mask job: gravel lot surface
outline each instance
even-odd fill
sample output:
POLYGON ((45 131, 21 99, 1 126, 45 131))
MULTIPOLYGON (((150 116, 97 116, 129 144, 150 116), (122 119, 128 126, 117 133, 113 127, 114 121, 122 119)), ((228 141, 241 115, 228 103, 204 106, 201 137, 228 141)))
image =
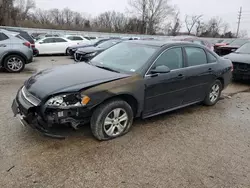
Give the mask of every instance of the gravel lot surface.
POLYGON ((83 127, 78 132, 68 128, 68 137, 64 140, 56 140, 44 137, 27 127, 22 127, 18 120, 13 117, 10 107, 18 89, 28 77, 40 70, 64 64, 74 63, 69 57, 57 56, 35 57, 35 62, 27 66, 24 72, 17 74, 0 73, 0 188, 55 188, 59 187, 120 188, 146 188, 150 187, 177 188, 181 187, 194 188, 201 188, 205 187, 212 188, 250 188, 250 84, 234 83, 225 90, 222 99, 215 107, 207 107, 200 105, 196 105, 170 113, 144 120, 137 119, 130 133, 120 138, 105 142, 98 142, 92 136, 88 125, 83 127))

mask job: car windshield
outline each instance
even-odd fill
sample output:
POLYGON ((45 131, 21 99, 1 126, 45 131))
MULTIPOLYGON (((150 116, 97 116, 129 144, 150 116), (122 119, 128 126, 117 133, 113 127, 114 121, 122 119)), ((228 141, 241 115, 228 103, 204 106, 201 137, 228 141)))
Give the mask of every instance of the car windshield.
POLYGON ((245 44, 247 42, 249 42, 245 39, 237 39, 235 40, 231 43, 229 44, 232 46, 241 46, 245 44))
POLYGON ((235 53, 250 54, 250 42, 245 44, 237 50, 236 49, 235 53))
POLYGON ((139 72, 139 70, 149 59, 157 50, 159 48, 151 46, 150 46, 131 43, 127 42, 123 42, 116 45, 112 47, 98 55, 94 58, 91 61, 92 64, 98 66, 107 67, 111 69, 123 72, 139 72))
POLYGON ((99 48, 103 48, 106 49, 110 47, 111 47, 119 42, 118 40, 109 40, 111 41, 106 41, 96 46, 99 48))

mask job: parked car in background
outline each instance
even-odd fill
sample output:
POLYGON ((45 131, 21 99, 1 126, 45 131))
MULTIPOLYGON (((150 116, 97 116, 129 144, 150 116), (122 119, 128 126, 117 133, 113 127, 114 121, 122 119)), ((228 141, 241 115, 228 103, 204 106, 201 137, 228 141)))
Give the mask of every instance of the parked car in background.
POLYGON ((191 42, 205 46, 212 51, 214 51, 214 47, 213 44, 208 41, 208 40, 201 38, 193 37, 195 38, 187 38, 183 39, 183 41, 187 41, 191 42))
POLYGON ((41 39, 37 41, 36 42, 36 46, 39 51, 39 55, 46 54, 65 54, 66 50, 70 45, 74 45, 79 44, 79 41, 72 41, 62 37, 49 37, 41 39))
POLYGON ((83 37, 89 40, 97 40, 99 38, 97 37, 89 36, 85 36, 83 37))
POLYGON ((50 37, 60 37, 60 35, 58 34, 41 34, 36 37, 36 41, 42 39, 50 37))
POLYGON ((91 44, 90 40, 82 36, 74 35, 65 35, 64 38, 65 38, 72 41, 77 41, 81 43, 82 44, 91 44))
POLYGON ((0 29, 0 67, 2 67, 9 72, 15 73, 20 72, 25 68, 25 64, 31 63, 33 59, 33 52, 31 46, 31 45, 28 41, 15 37, 20 34, 18 33, 14 34, 13 32, 8 32, 10 31, 0 29))
MULTIPOLYGON (((27 32, 20 29, 16 29, 5 27, 4 26, 4 30, 6 30, 10 32, 13 32, 18 33, 17 37, 23 40, 25 40, 30 43, 31 47, 33 51, 33 55, 36 56, 38 52, 38 51, 35 46, 35 41, 27 32)), ((3 30, 3 27, 0 27, 0 29, 2 28, 3 30)))
POLYGON ((122 40, 118 39, 120 40, 115 39, 111 39, 92 47, 79 48, 76 52, 75 51, 74 58, 76 62, 86 61, 86 62, 88 61, 105 50, 113 46, 122 41, 122 40))
POLYGON ((93 135, 99 140, 109 140, 126 134, 132 127, 134 118, 139 117, 146 118, 164 113, 198 103, 202 102, 206 105, 211 106, 216 104, 220 97, 222 91, 230 82, 232 74, 232 65, 231 61, 220 57, 216 54, 205 47, 188 42, 172 42, 157 41, 136 40, 122 42, 108 49, 95 57, 89 63, 80 63, 68 65, 57 68, 42 71, 33 76, 25 82, 24 86, 18 91, 17 95, 12 104, 12 109, 15 116, 18 114, 23 124, 32 126, 48 136, 57 137, 59 136, 50 130, 55 125, 70 125, 76 130, 78 125, 90 122, 93 135))
POLYGON ((189 36, 179 36, 172 38, 169 40, 180 41, 187 41, 198 44, 205 46, 209 49, 209 50, 214 51, 214 47, 213 47, 212 43, 209 42, 209 41, 202 38, 195 37, 189 36))
POLYGON ((232 61, 234 67, 233 74, 233 78, 236 80, 250 80, 250 42, 248 42, 235 51, 223 57, 232 61))
POLYGON ((105 38, 107 39, 103 38, 105 39, 94 40, 95 42, 89 45, 87 44, 88 45, 84 44, 82 45, 83 44, 69 46, 66 51, 66 54, 72 56, 73 58, 75 53, 78 49, 82 48, 91 47, 95 47, 102 43, 106 41, 110 40, 112 39, 105 38))
POLYGON ((218 55, 223 56, 229 54, 234 51, 236 50, 246 43, 249 42, 249 39, 236 39, 233 41, 228 45, 221 46, 217 47, 216 52, 218 55))

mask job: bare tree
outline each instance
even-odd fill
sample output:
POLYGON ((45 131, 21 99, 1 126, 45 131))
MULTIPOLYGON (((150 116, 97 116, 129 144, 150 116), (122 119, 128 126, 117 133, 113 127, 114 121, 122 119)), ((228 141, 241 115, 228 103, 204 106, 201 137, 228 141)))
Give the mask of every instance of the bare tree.
POLYGON ((14 0, 2 0, 0 6, 0 24, 2 25, 6 25, 10 24, 12 20, 12 16, 11 15, 13 11, 14 6, 13 8, 13 6, 14 0))
POLYGON ((36 14, 33 14, 34 17, 33 18, 34 22, 36 22, 43 25, 51 24, 52 22, 52 20, 48 11, 47 10, 43 10, 39 9, 37 11, 36 9, 36 14))
POLYGON ((141 18, 142 26, 142 27, 146 27, 146 32, 146 33, 153 34, 155 33, 159 26, 169 15, 173 14, 174 9, 173 7, 169 5, 169 0, 130 0, 129 3, 133 10, 133 13, 141 18))
POLYGON ((131 8, 132 6, 132 13, 139 16, 141 20, 140 29, 140 33, 144 34, 146 32, 146 28, 147 22, 146 24, 148 17, 148 4, 149 0, 129 0, 129 4, 131 8))
POLYGON ((194 27, 200 20, 202 16, 203 15, 197 15, 191 16, 191 20, 190 17, 190 16, 186 15, 185 20, 186 29, 187 29, 189 35, 190 35, 194 27))
POLYGON ((180 13, 178 12, 180 11, 176 12, 174 18, 173 23, 169 23, 165 26, 167 26, 167 31, 168 35, 175 36, 177 35, 181 28, 181 23, 179 15, 180 13))
POLYGON ((241 38, 247 37, 248 35, 248 34, 247 30, 241 30, 239 33, 238 37, 241 38))
POLYGON ((223 26, 223 22, 221 18, 215 17, 216 18, 211 18, 208 22, 207 26, 207 30, 209 31, 211 37, 218 37, 220 34, 221 29, 223 26))
POLYGON ((36 7, 35 1, 33 0, 15 0, 15 6, 17 9, 19 13, 19 15, 18 15, 20 20, 24 20, 27 19, 28 15, 29 16, 30 11, 36 7))
POLYGON ((66 8, 62 10, 61 14, 63 19, 64 19, 64 23, 68 26, 71 26, 73 22, 73 20, 74 12, 69 9, 70 8, 66 8))

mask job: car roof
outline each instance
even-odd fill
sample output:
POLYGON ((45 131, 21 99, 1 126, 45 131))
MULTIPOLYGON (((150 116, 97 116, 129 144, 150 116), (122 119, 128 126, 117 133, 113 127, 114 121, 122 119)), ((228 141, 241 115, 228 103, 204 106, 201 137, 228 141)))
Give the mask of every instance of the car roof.
POLYGON ((53 37, 46 37, 39 39, 39 41, 42 40, 53 38, 61 38, 67 41, 68 41, 68 39, 64 37, 60 37, 59 35, 59 37, 55 36, 53 37))
MULTIPOLYGON (((132 43, 145 45, 158 47, 162 47, 167 45, 180 44, 189 44, 189 45, 191 44, 196 45, 194 44, 189 42, 183 41, 178 41, 164 40, 166 41, 162 40, 132 40, 128 41, 124 41, 127 42, 132 43)), ((196 46, 198 46, 197 44, 196 46)))

